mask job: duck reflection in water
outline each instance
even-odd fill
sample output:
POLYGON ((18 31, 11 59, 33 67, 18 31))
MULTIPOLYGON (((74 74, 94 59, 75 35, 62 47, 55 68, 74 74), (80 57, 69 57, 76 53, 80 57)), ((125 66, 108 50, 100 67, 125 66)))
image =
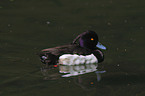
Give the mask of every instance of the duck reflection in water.
POLYGON ((45 78, 45 79, 49 79, 52 78, 50 79, 54 78, 52 79, 63 77, 71 77, 78 76, 80 75, 89 73, 94 72, 97 76, 97 81, 100 81, 101 79, 101 74, 107 72, 105 71, 99 71, 97 70, 98 64, 96 63, 91 63, 93 64, 88 64, 74 65, 64 65, 60 64, 59 67, 60 68, 56 68, 56 71, 54 68, 53 72, 52 70, 48 69, 45 67, 41 68, 41 71, 45 78), (58 72, 59 69, 59 73, 62 73, 60 74, 56 73, 58 72), (51 71, 54 73, 50 73, 50 71, 51 71))
POLYGON ((59 71, 60 73, 64 73, 65 74, 61 76, 64 77, 68 77, 80 75, 92 72, 95 72, 97 76, 97 81, 100 81, 101 79, 101 74, 107 72, 105 71, 99 71, 97 70, 98 64, 94 63, 93 64, 89 64, 75 65, 70 65, 68 66, 64 65, 60 65, 59 67, 59 71))

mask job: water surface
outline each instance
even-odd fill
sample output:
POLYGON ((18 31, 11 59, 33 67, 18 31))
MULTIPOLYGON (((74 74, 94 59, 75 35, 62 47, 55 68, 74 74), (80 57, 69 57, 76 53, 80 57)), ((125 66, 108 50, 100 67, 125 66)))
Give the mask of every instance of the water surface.
POLYGON ((129 96, 145 96, 145 66, 144 62, 145 52, 144 50, 145 46, 144 42, 145 30, 145 5, 144 7, 145 1, 143 0, 127 0, 123 1, 119 0, 114 1, 112 0, 100 0, 102 1, 94 0, 42 0, 1 0, 0 3, 0 59, 0 95, 3 96, 71 96, 129 96), (102 80, 99 82, 97 82, 96 73, 90 73, 74 77, 65 78, 61 78, 57 68, 49 71, 51 77, 45 81, 40 69, 42 66, 36 53, 44 48, 53 47, 65 44, 71 43, 74 38, 79 34, 83 32, 87 29, 96 31, 99 36, 100 42, 106 46, 107 46, 108 50, 104 51, 105 57, 105 61, 99 65, 98 69, 108 71, 102 75, 102 80))

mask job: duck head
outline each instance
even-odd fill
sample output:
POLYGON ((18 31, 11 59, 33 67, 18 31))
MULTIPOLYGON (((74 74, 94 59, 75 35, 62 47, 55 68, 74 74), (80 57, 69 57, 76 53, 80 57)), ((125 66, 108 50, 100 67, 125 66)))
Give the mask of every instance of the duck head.
POLYGON ((99 42, 98 41, 98 35, 93 31, 87 31, 79 35, 78 36, 74 41, 73 43, 77 42, 75 41, 79 39, 79 45, 82 47, 93 50, 97 48, 96 47, 100 49, 102 49, 106 50, 106 47, 104 46, 99 42))

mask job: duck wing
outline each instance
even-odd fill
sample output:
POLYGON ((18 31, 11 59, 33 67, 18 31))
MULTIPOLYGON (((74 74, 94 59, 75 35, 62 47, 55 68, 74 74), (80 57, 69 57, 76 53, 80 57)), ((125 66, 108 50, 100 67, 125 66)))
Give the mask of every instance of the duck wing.
POLYGON ((91 50, 80 47, 78 44, 68 44, 70 45, 65 45, 52 48, 44 49, 39 53, 39 56, 42 63, 47 64, 55 65, 58 61, 59 57, 60 56, 64 54, 74 54, 83 55, 87 55, 91 54, 92 51, 91 50))

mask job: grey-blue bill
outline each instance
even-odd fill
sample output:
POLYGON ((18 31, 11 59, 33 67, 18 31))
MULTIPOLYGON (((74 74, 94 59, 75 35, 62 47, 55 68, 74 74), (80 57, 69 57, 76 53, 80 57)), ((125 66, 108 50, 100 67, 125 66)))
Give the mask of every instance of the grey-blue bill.
POLYGON ((97 47, 100 49, 106 50, 107 48, 99 42, 98 43, 96 46, 97 47))

